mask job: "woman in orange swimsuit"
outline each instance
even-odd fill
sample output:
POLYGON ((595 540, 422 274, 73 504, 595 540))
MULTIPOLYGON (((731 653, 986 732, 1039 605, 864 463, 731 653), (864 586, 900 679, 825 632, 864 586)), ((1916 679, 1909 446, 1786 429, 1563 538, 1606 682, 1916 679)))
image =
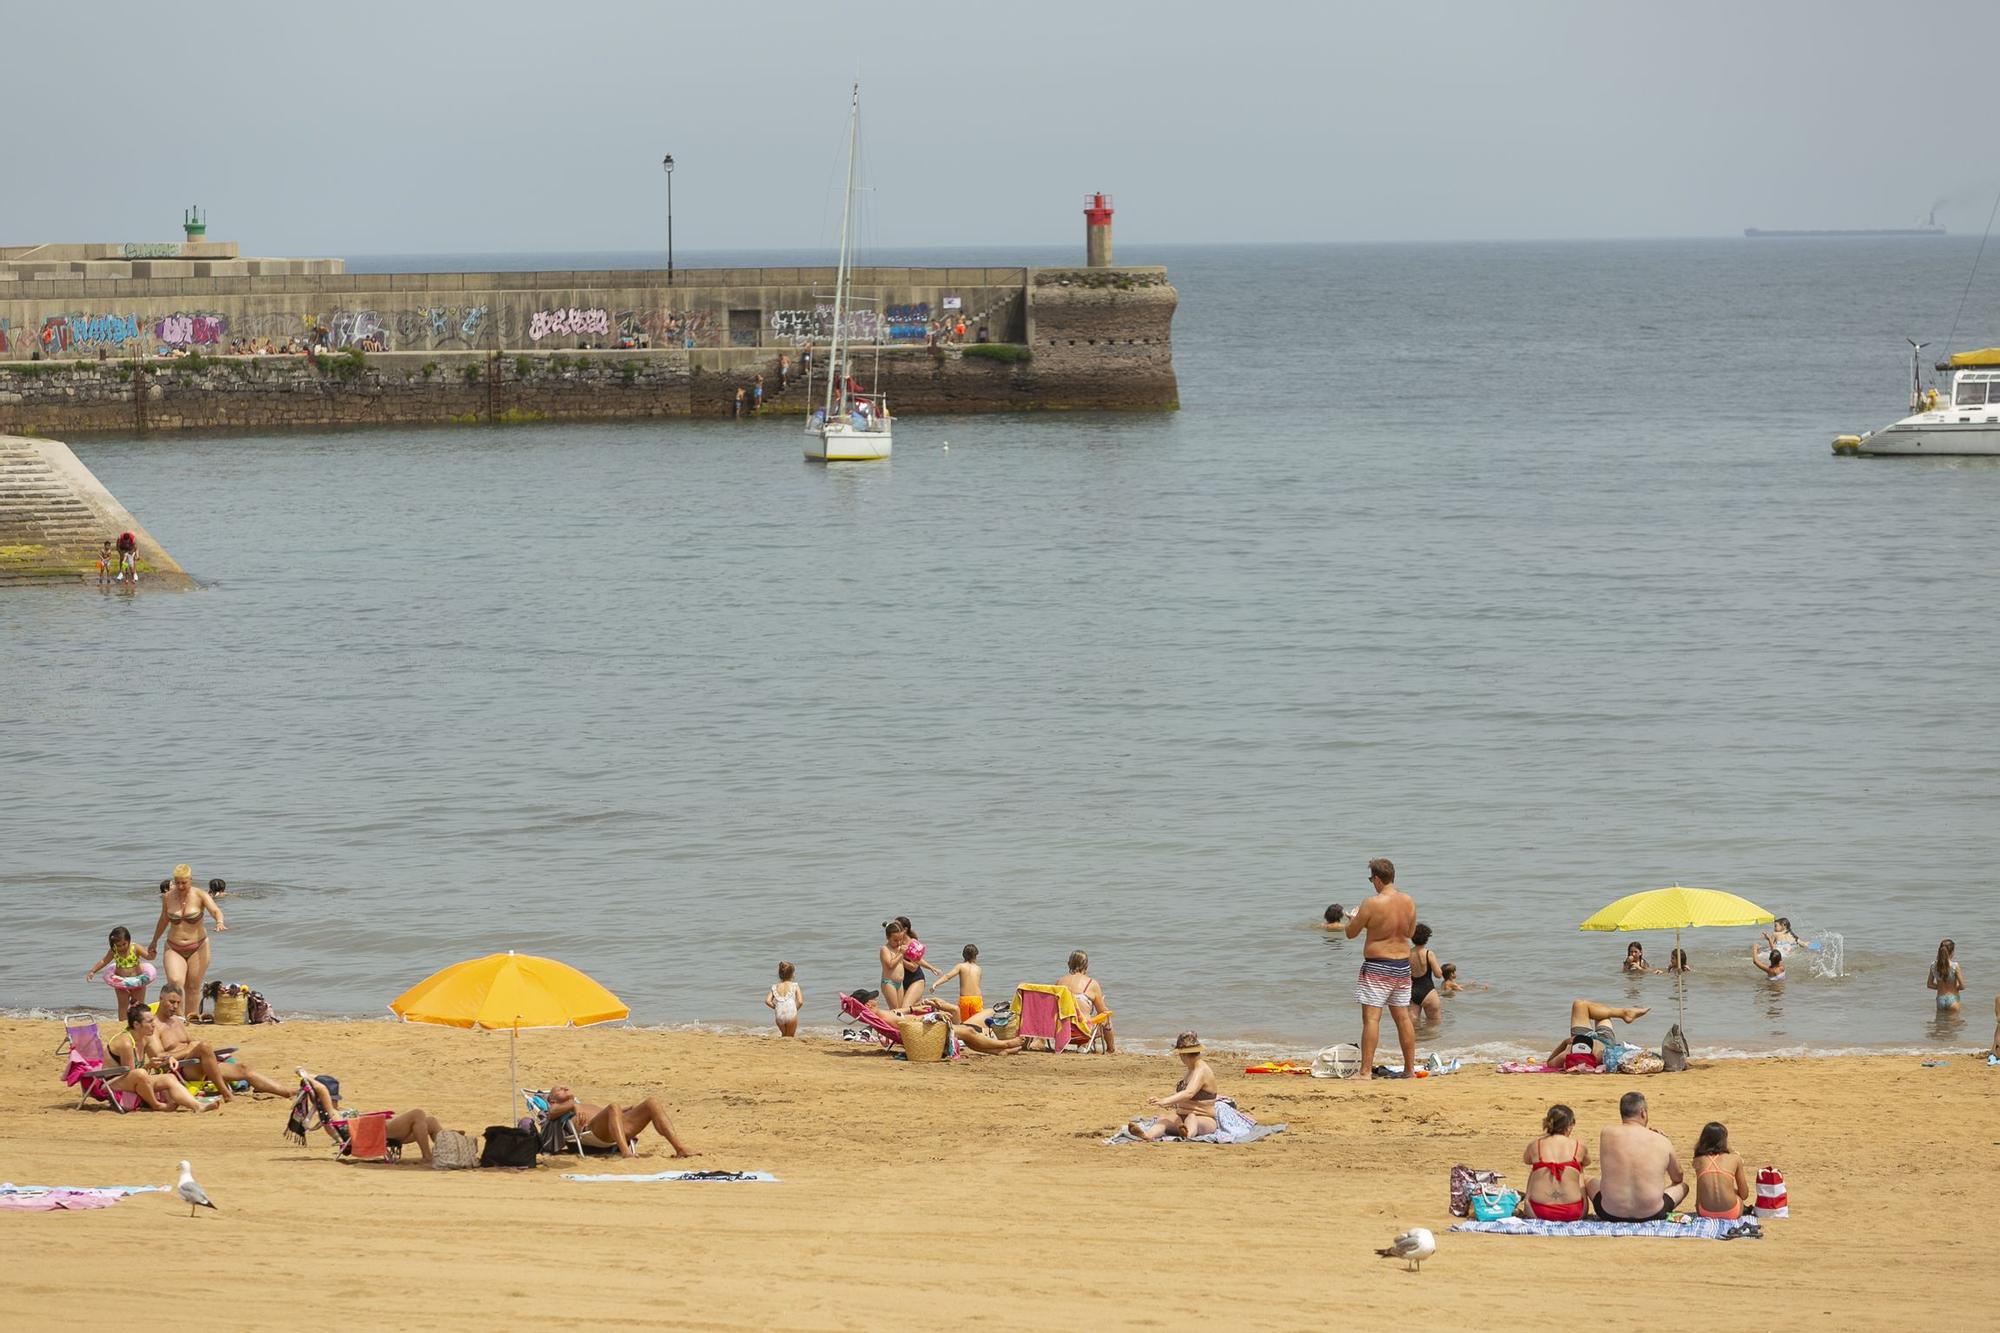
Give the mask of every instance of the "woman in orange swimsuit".
POLYGON ((180 985, 188 1003, 199 1011, 202 983, 211 961, 208 933, 201 922, 205 913, 213 918, 216 932, 227 930, 221 909, 210 894, 194 885, 189 865, 183 864, 175 866, 170 885, 160 896, 160 913, 148 950, 155 948, 164 932, 168 949, 161 955, 167 979, 180 985))
POLYGON ((1544 1116, 1543 1135, 1526 1146, 1522 1160, 1529 1168, 1526 1186, 1526 1207, 1533 1217, 1550 1222, 1574 1222, 1583 1219, 1587 1203, 1583 1167, 1590 1163, 1589 1149, 1573 1136, 1574 1113, 1567 1105, 1555 1103, 1544 1116))
POLYGON ((1730 1149, 1727 1128, 1719 1122, 1708 1122, 1701 1132, 1692 1157, 1696 1175, 1694 1198, 1699 1217, 1732 1220, 1741 1217, 1745 1204, 1754 1204, 1755 1196, 1753 1181, 1741 1156, 1730 1149))

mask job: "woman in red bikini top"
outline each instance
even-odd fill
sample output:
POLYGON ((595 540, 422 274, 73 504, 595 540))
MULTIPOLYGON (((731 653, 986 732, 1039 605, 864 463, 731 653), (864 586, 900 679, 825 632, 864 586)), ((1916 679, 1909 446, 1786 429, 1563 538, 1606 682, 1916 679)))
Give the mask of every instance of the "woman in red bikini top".
POLYGON ((1588 1149, 1572 1135, 1575 1121, 1573 1110, 1564 1104, 1551 1105, 1543 1121, 1543 1136, 1531 1142, 1524 1151, 1523 1161, 1529 1168, 1525 1192, 1528 1212, 1537 1219, 1556 1222, 1574 1222, 1582 1219, 1587 1205, 1583 1169, 1590 1161, 1588 1149))
POLYGON ((1693 1155, 1695 1172, 1694 1199, 1699 1217, 1732 1220, 1741 1217, 1746 1204, 1754 1204, 1755 1194, 1750 1174, 1742 1158, 1730 1149, 1727 1128, 1719 1122, 1708 1122, 1701 1131, 1693 1155))

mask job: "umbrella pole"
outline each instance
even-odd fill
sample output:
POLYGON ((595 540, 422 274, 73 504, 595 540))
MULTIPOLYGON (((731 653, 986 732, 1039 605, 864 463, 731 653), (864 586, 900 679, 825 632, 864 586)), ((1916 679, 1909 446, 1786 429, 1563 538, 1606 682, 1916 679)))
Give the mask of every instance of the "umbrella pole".
MULTIPOLYGON (((1684 965, 1677 968, 1676 977, 1677 1024, 1681 1026, 1683 1034, 1685 1036, 1684 1017, 1684 993, 1686 969, 1684 965)), ((1671 961, 1677 961, 1681 951, 1681 931, 1677 927, 1675 949, 1676 959, 1671 961)))
POLYGON ((510 1121, 516 1118, 518 1087, 516 1046, 518 1037, 518 1025, 510 1030, 510 1066, 509 1079, 510 1121))

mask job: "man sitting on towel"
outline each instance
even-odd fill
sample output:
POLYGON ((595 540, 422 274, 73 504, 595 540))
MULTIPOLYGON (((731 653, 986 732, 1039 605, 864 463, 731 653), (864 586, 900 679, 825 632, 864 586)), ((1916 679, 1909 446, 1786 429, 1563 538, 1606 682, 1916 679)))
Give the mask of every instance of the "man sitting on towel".
POLYGON ((1639 1092, 1628 1092, 1619 1100, 1621 1123, 1601 1131, 1599 1159, 1602 1177, 1586 1183, 1586 1194, 1593 1200, 1595 1215, 1604 1221, 1639 1222, 1665 1219, 1686 1196, 1688 1188, 1668 1138, 1650 1128, 1646 1099, 1639 1092))
POLYGON ((578 1103, 570 1086, 558 1084, 549 1090, 547 1115, 552 1119, 572 1113, 585 1148, 614 1149, 623 1157, 635 1156, 632 1141, 648 1127, 652 1127, 670 1143, 677 1159, 695 1156, 679 1138, 656 1097, 648 1096, 642 1103, 622 1109, 615 1105, 600 1107, 578 1103))

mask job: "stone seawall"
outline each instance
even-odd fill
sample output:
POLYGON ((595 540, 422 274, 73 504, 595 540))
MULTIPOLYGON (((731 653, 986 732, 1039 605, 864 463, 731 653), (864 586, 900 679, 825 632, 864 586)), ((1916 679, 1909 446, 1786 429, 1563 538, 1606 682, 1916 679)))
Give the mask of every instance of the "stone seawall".
MULTIPOLYGON (((729 413, 736 389, 764 376, 766 413, 808 411, 807 386, 798 374, 781 386, 779 358, 822 336, 809 320, 798 333, 774 334, 760 307, 725 307, 727 314, 758 313, 757 334, 738 346, 551 350, 547 347, 365 352, 355 346, 306 356, 213 356, 196 347, 191 356, 111 358, 70 353, 0 361, 0 431, 61 435, 92 432, 714 415, 729 413)), ((889 340, 879 349, 880 382, 898 415, 1061 409, 1158 409, 1178 406, 1170 326, 1177 297, 1161 270, 1030 270, 1021 289, 996 293, 986 330, 998 319, 1008 339, 949 348, 889 340)), ((717 287, 725 302, 784 293, 791 289, 717 287)), ((873 348, 856 350, 856 367, 866 379, 878 362, 873 348)), ((588 336, 568 331, 547 341, 586 342, 588 336)), ((122 317, 110 337, 138 324, 122 317)), ((426 322, 422 341, 435 341, 435 327, 426 322)))

